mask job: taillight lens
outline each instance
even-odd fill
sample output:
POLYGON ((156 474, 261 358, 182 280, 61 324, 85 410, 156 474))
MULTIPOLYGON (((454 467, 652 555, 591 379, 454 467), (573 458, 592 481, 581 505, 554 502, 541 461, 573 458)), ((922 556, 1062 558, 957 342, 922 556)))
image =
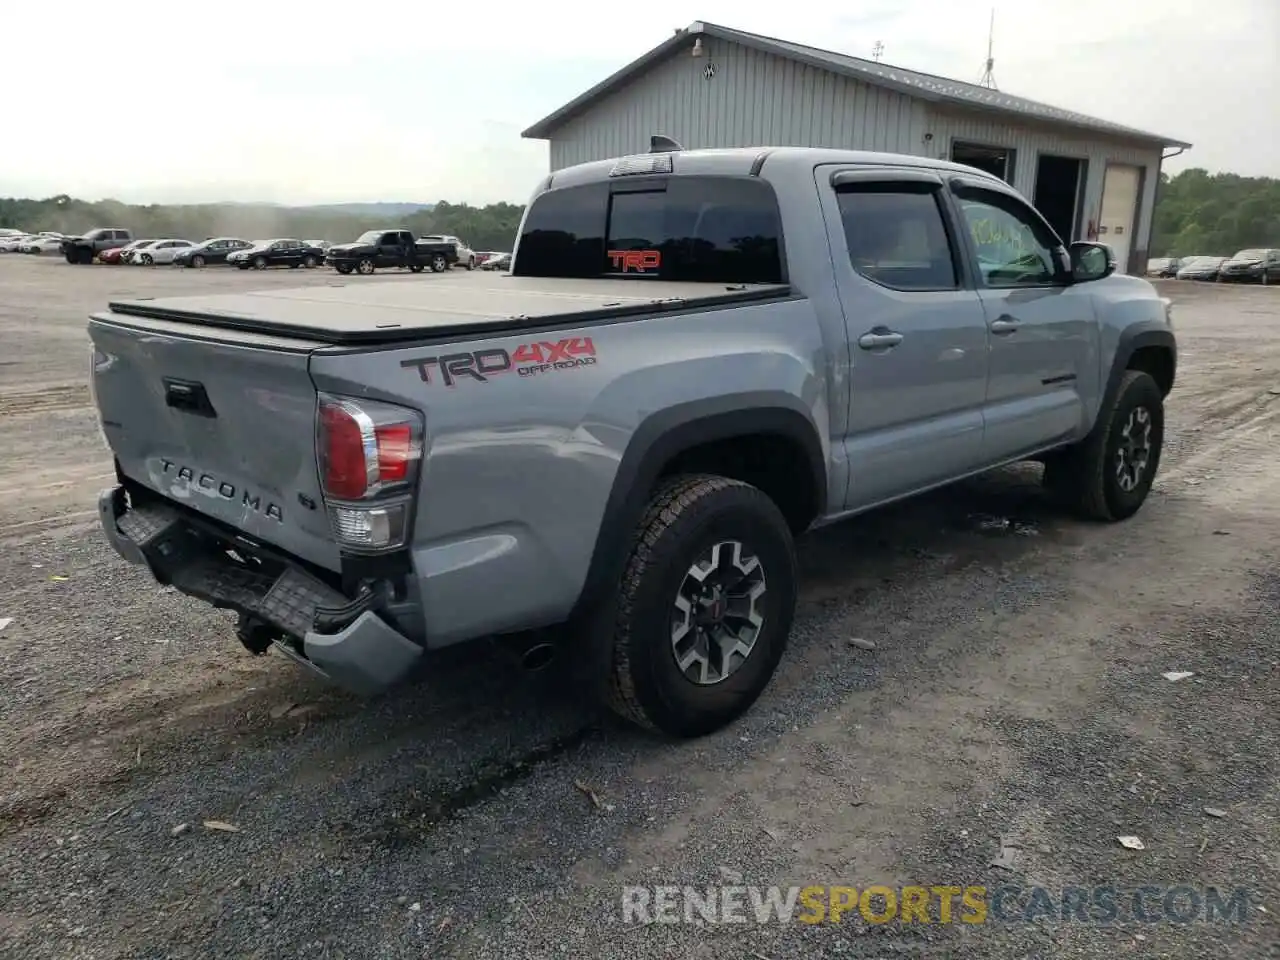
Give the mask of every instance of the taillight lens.
POLYGON ((320 394, 319 401, 317 442, 320 477, 331 527, 336 540, 350 550, 377 552, 402 546, 408 537, 414 487, 422 454, 423 423, 419 412, 398 405, 320 394))

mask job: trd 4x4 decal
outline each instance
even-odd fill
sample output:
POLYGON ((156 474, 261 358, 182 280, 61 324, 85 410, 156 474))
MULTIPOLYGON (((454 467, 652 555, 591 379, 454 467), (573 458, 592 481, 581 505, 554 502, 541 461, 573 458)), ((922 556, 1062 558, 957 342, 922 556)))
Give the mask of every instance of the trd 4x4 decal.
POLYGON ((596 364, 596 352, 592 338, 575 337, 555 341, 533 341, 519 345, 511 352, 503 348, 492 348, 432 356, 402 361, 400 366, 416 368, 424 383, 438 382, 452 388, 459 380, 470 379, 485 383, 495 376, 513 371, 523 378, 561 370, 575 369, 596 364))

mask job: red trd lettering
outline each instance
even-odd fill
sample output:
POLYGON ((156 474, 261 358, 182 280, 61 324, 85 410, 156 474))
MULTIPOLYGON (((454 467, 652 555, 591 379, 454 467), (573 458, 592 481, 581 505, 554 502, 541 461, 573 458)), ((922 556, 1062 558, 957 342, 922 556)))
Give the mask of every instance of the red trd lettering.
POLYGON ((609 251, 608 255, 615 269, 623 273, 632 271, 643 273, 648 270, 655 270, 661 267, 661 252, 656 250, 630 250, 628 251, 609 251))

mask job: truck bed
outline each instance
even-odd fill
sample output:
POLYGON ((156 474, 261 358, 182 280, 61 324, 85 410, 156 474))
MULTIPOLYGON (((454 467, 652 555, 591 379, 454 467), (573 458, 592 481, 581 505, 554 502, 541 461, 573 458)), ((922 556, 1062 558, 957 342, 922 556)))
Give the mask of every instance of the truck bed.
POLYGON ((493 335, 512 330, 609 320, 790 296, 790 287, 784 284, 736 285, 632 279, 569 279, 470 274, 434 280, 349 282, 337 281, 325 286, 228 294, 112 302, 102 320, 117 320, 132 316, 306 340, 331 345, 381 344, 473 335, 493 335))

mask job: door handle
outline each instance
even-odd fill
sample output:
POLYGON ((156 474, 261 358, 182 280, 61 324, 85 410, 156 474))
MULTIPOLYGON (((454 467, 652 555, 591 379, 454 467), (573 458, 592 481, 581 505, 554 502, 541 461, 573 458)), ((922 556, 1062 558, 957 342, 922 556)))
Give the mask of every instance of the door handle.
POLYGON ((1019 327, 1018 322, 1012 317, 1006 314, 991 322, 990 326, 990 330, 993 334, 1000 335, 1006 335, 1016 332, 1019 327))
POLYGON ((863 334, 857 341, 859 346, 865 350, 873 350, 893 347, 901 343, 903 339, 903 334, 889 331, 873 331, 863 334))

